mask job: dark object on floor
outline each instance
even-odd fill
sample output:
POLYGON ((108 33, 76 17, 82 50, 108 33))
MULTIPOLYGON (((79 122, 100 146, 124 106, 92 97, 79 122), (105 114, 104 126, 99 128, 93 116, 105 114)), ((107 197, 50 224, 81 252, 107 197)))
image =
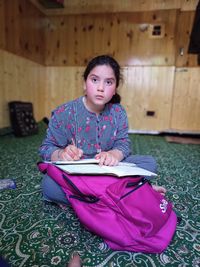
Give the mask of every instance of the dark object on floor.
POLYGON ((46 117, 45 118, 44 116, 43 121, 47 126, 49 123, 49 119, 46 117))
POLYGON ((9 189, 16 189, 16 182, 12 179, 0 179, 0 190, 9 189))
POLYGON ((175 143, 186 144, 200 144, 200 138, 191 137, 187 137, 171 136, 165 136, 166 141, 169 142, 175 143))
POLYGON ((38 133, 38 125, 35 120, 34 118, 33 111, 33 107, 32 103, 28 102, 14 101, 8 103, 9 107, 10 117, 11 126, 13 130, 15 136, 20 137, 27 136, 38 133))
POLYGON ((0 255, 0 266, 3 267, 10 267, 10 266, 0 255))

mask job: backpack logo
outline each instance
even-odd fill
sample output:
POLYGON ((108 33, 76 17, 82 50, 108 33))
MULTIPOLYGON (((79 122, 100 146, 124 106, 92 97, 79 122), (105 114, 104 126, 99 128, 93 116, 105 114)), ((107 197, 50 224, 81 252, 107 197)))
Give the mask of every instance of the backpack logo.
POLYGON ((164 199, 161 200, 160 208, 163 214, 164 213, 167 211, 168 202, 164 199))

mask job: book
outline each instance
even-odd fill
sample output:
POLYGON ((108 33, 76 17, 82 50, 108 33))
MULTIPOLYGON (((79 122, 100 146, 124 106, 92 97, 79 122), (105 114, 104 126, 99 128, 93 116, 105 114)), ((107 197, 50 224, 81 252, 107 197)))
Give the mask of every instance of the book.
POLYGON ((70 161, 66 160, 54 161, 46 161, 44 162, 51 163, 57 165, 78 165, 82 164, 80 165, 85 164, 98 164, 99 162, 100 161, 94 158, 90 159, 85 159, 70 161))
MULTIPOLYGON (((66 160, 54 161, 44 161, 47 163, 51 163, 57 165, 72 165, 93 164, 99 164, 99 160, 98 160, 94 158, 90 159, 85 159, 70 161, 66 160)), ((119 162, 118 165, 127 166, 135 166, 137 165, 133 163, 123 162, 119 162)))
POLYGON ((47 162, 55 165, 59 168, 67 173, 71 174, 94 175, 110 175, 119 177, 132 176, 144 176, 153 177, 158 175, 145 169, 141 168, 137 166, 133 163, 119 162, 119 164, 115 166, 99 166, 99 161, 95 159, 82 159, 84 160, 74 161, 63 161, 47 162))

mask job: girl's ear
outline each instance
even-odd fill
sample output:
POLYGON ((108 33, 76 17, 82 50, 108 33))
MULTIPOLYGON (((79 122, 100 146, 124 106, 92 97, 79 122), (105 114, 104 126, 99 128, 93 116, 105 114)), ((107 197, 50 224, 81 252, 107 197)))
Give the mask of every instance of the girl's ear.
POLYGON ((86 84, 84 80, 83 87, 84 93, 86 93, 86 84))

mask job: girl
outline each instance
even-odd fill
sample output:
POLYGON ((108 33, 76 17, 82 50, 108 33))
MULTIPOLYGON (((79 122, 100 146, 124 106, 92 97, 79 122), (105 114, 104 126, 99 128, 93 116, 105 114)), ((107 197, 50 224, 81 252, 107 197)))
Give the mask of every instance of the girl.
MULTIPOLYGON (((134 163, 138 166, 156 173, 156 163, 154 158, 150 156, 145 156, 131 155, 131 143, 128 136, 128 122, 126 112, 120 103, 120 97, 117 91, 121 77, 120 72, 120 67, 116 60, 107 55, 102 55, 94 58, 90 61, 84 72, 84 96, 64 104, 55 109, 52 113, 48 128, 46 137, 39 149, 40 155, 43 160, 50 160, 54 161, 61 160, 77 160, 85 158, 95 158, 99 160, 99 164, 111 166, 117 165, 120 161, 124 161, 134 163)), ((66 204, 68 202, 62 188, 48 176, 44 175, 42 183, 43 196, 46 200, 66 204)), ((165 194, 165 188, 156 186, 153 186, 155 190, 165 194)))

